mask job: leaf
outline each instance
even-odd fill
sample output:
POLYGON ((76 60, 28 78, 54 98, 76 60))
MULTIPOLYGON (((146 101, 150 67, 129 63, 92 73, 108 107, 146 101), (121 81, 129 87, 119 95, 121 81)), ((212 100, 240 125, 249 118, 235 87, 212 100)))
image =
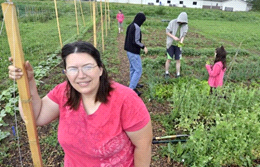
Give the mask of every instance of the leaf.
POLYGON ((183 48, 184 44, 180 42, 178 42, 177 46, 181 48, 182 46, 183 48))

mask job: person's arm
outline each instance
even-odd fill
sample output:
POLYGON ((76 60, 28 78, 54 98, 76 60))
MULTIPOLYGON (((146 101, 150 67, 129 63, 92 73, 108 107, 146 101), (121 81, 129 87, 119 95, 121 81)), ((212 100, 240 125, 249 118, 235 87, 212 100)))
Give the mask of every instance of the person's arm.
POLYGON ((184 39, 184 38, 186 35, 188 31, 188 24, 185 24, 181 26, 180 31, 180 35, 181 33, 180 38, 180 43, 183 43, 184 39))
POLYGON ((214 77, 216 77, 218 74, 219 76, 219 74, 221 71, 222 67, 218 64, 217 63, 213 65, 213 67, 210 66, 212 65, 207 65, 206 63, 206 68, 208 72, 209 76, 214 77))
MULTIPOLYGON (((58 104, 57 104, 51 100, 46 96, 42 99, 39 96, 36 84, 34 77, 33 69, 29 62, 27 60, 25 63, 25 67, 27 74, 28 79, 32 105, 35 119, 36 121, 36 125, 40 125, 39 126, 47 124, 58 117, 59 115, 59 108, 58 104)), ((20 79, 23 75, 23 71, 19 68, 14 67, 16 66, 11 65, 8 67, 9 71, 9 78, 16 80, 20 79)), ((24 116, 24 112, 22 106, 22 101, 27 99, 20 99, 19 102, 19 109, 21 116, 24 121, 26 121, 26 119, 24 116)), ((10 61, 12 61, 12 58, 9 58, 10 61)))
POLYGON ((173 35, 172 32, 173 31, 175 26, 176 26, 176 24, 174 20, 170 21, 166 29, 166 35, 173 39, 173 40, 178 41, 180 40, 177 36, 173 35))
POLYGON ((183 36, 180 40, 180 43, 183 43, 184 39, 184 38, 183 36))
POLYGON ((141 129, 137 131, 133 132, 126 132, 128 136, 134 145, 135 146, 134 155, 134 166, 137 167, 149 167, 151 162, 151 152, 152 138, 153 138, 151 121, 149 121, 147 125, 141 129))
POLYGON ((134 23, 135 27, 135 41, 134 39, 135 44, 139 46, 140 48, 144 49, 145 47, 145 45, 144 44, 140 42, 140 40, 141 36, 140 38, 141 31, 140 27, 135 24, 134 23))
POLYGON ((166 32, 166 36, 167 35, 172 38, 176 41, 180 41, 181 40, 177 37, 173 35, 169 32, 166 32))
POLYGON ((135 42, 140 48, 144 49, 145 54, 149 53, 148 52, 148 49, 147 48, 144 44, 140 42, 140 34, 141 32, 140 27, 135 26, 135 42))

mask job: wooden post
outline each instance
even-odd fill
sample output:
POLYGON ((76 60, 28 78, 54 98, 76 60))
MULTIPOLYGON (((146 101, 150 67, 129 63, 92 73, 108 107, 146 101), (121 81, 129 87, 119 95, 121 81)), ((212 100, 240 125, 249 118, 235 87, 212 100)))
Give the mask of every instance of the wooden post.
POLYGON ((96 32, 96 1, 93 1, 93 32, 94 42, 94 46, 97 47, 96 32))
POLYGON ((61 49, 63 47, 61 35, 59 22, 58 13, 57 6, 57 2, 58 1, 54 0, 55 8, 56 17, 58 30, 60 43, 61 49))
MULTIPOLYGON (((17 81, 18 89, 20 98, 22 103, 22 107, 24 112, 24 118, 26 126, 29 143, 34 167, 41 167, 43 166, 40 149, 39 144, 38 136, 35 124, 35 120, 32 108, 30 91, 29 90, 29 86, 28 81, 27 74, 25 71, 22 78, 18 80, 17 81)), ((3 14, 5 18, 5 20, 6 30, 11 53, 15 66, 21 68, 24 72, 25 70, 24 63, 24 53, 23 53, 19 30, 16 10, 15 5, 11 2, 1 3, 2 7, 3 14)))
POLYGON ((83 10, 82 7, 81 0, 79 0, 80 4, 81 13, 84 27, 86 26, 84 18, 83 10))
POLYGON ((92 3, 93 2, 89 1, 90 12, 91 16, 91 21, 93 21, 93 16, 92 7, 92 3))
POLYGON ((109 0, 108 1, 108 26, 110 30, 110 11, 109 4, 109 0))
POLYGON ((107 35, 107 0, 105 0, 105 23, 106 33, 106 37, 107 35))
POLYGON ((79 27, 78 22, 77 11, 77 7, 76 0, 74 0, 75 11, 76 21, 77 31, 77 35, 79 35, 79 27))
POLYGON ((104 39, 103 26, 103 20, 102 7, 102 0, 100 0, 100 9, 101 17, 100 15, 101 21, 101 25, 102 39, 102 52, 104 52, 104 39))

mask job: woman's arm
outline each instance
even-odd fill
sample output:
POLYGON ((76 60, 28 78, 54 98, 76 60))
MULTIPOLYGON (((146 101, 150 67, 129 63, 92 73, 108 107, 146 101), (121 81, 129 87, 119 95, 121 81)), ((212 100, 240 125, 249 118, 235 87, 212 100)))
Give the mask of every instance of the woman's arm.
MULTIPOLYGON (((35 119, 36 121, 36 125, 43 125, 47 124, 58 117, 59 115, 59 108, 58 104, 55 103, 46 96, 42 99, 39 96, 36 84, 34 77, 33 69, 29 62, 27 60, 25 63, 25 67, 27 74, 28 79, 32 105, 33 110, 35 119)), ((23 75, 23 71, 19 68, 14 67, 16 66, 11 65, 8 67, 9 71, 9 78, 16 80, 20 79, 23 75)), ((25 122, 28 119, 24 117, 24 112, 22 107, 22 103, 24 99, 20 99, 19 102, 19 110, 22 118, 25 122)), ((12 58, 9 58, 10 61, 12 61, 12 58)))
POLYGON ((133 132, 126 132, 135 147, 134 154, 134 166, 137 167, 149 167, 151 162, 151 148, 153 135, 152 134, 152 128, 151 121, 149 121, 147 125, 141 129, 137 131, 133 132))

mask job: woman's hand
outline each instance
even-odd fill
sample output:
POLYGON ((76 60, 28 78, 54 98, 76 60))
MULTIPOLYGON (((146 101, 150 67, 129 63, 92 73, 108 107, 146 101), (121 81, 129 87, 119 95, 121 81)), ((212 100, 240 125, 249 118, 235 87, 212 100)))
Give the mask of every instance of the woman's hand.
MULTIPOLYGON (((23 75, 24 74, 22 70, 23 69, 17 68, 12 64, 13 65, 8 66, 9 72, 9 78, 15 80, 20 79, 23 75)), ((30 63, 28 62, 30 61, 26 61, 25 64, 25 69, 27 73, 28 81, 30 81, 34 78, 34 74, 33 69, 30 63)), ((13 62, 13 60, 10 56, 8 61, 13 62)))

